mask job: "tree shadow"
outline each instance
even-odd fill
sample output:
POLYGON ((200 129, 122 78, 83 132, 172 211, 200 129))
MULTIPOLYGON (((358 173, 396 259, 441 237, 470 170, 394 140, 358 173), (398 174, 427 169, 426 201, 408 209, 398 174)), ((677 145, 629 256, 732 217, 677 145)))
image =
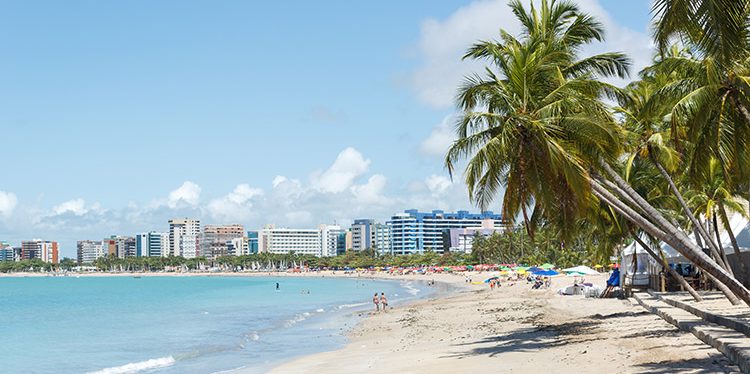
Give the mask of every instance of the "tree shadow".
MULTIPOLYGON (((589 334, 599 322, 593 321, 576 321, 557 324, 545 325, 534 327, 521 328, 508 334, 488 337, 472 342, 456 344, 455 347, 471 347, 468 351, 458 352, 454 354, 442 356, 446 358, 461 358, 480 355, 487 355, 491 357, 508 352, 528 352, 557 347, 568 343, 570 337, 589 334)), ((593 337, 588 339, 576 340, 576 343, 599 340, 601 339, 593 337)))
POLYGON ((734 366, 725 358, 717 352, 717 356, 710 365, 706 365, 706 359, 674 360, 640 364, 634 367, 644 373, 666 374, 679 373, 704 374, 725 373, 733 373, 738 372, 738 368, 734 366))

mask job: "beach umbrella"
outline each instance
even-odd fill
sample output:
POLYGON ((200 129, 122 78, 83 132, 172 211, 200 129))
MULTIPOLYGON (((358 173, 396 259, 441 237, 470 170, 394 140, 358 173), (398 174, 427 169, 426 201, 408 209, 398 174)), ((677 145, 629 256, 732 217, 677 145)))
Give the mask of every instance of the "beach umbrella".
POLYGON ((484 281, 484 283, 488 283, 493 280, 498 279, 498 277, 496 276, 492 276, 494 277, 489 278, 484 281))
POLYGON ((545 269, 550 269, 555 268, 555 266, 554 264, 546 263, 544 264, 539 266, 540 268, 545 269))
POLYGON ((499 269, 505 271, 511 270, 511 268, 507 266, 503 265, 502 267, 501 265, 499 269))
POLYGON ((531 267, 525 270, 528 272, 530 272, 532 273, 543 270, 546 270, 538 267, 531 267))
POLYGON ((515 266, 511 269, 518 272, 525 272, 530 267, 520 266, 515 266))
POLYGON ((583 275, 595 275, 600 273, 595 270, 590 268, 591 267, 580 265, 582 266, 578 266, 571 268, 563 269, 563 272, 570 273, 580 273, 583 275))
POLYGON ((534 272, 533 271, 533 275, 544 276, 551 276, 558 275, 559 273, 555 271, 550 269, 545 269, 547 270, 541 270, 534 272))

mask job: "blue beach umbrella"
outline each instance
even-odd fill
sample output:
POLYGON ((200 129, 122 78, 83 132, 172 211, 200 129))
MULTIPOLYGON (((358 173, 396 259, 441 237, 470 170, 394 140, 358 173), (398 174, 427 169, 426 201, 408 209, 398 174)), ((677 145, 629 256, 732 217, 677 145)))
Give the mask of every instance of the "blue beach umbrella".
POLYGON ((498 279, 498 277, 496 276, 494 277, 492 277, 485 280, 484 283, 488 283, 493 280, 498 279))
POLYGON ((543 276, 551 276, 558 275, 559 273, 553 270, 549 269, 547 270, 542 270, 531 273, 534 275, 543 276))

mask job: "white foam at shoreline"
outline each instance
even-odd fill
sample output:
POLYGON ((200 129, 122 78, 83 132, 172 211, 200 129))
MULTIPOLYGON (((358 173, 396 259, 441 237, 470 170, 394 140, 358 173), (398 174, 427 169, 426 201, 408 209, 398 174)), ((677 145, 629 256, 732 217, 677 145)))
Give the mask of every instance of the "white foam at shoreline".
POLYGON ((171 355, 166 357, 156 358, 134 363, 130 363, 120 366, 102 369, 94 372, 90 372, 89 374, 127 374, 136 373, 141 371, 167 367, 173 365, 176 361, 171 355))
POLYGON ((418 288, 413 287, 411 282, 405 282, 401 284, 408 291, 406 292, 412 295, 412 296, 416 296, 421 290, 417 289, 418 288))

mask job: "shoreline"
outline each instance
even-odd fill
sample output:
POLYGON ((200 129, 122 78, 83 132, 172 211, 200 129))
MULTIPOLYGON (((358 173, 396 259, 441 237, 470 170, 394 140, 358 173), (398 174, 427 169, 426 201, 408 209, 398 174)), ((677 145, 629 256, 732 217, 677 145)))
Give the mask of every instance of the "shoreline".
MULTIPOLYGON (((458 288, 454 292, 414 301, 383 313, 368 313, 346 335, 348 343, 340 349, 298 357, 272 368, 269 374, 361 372, 375 370, 388 372, 424 373, 479 372, 492 368, 497 372, 528 372, 529 368, 574 374, 603 372, 718 373, 739 371, 720 352, 704 344, 689 333, 682 332, 628 300, 590 298, 556 295, 556 289, 574 282, 569 276, 552 277, 552 288, 532 291, 526 281, 506 282, 498 289, 490 291, 486 285, 465 284, 462 276, 440 274, 435 280, 458 288)), ((588 281, 600 286, 607 280, 607 274, 586 277, 588 281)), ((245 373, 250 371, 237 370, 233 373, 245 373)))

